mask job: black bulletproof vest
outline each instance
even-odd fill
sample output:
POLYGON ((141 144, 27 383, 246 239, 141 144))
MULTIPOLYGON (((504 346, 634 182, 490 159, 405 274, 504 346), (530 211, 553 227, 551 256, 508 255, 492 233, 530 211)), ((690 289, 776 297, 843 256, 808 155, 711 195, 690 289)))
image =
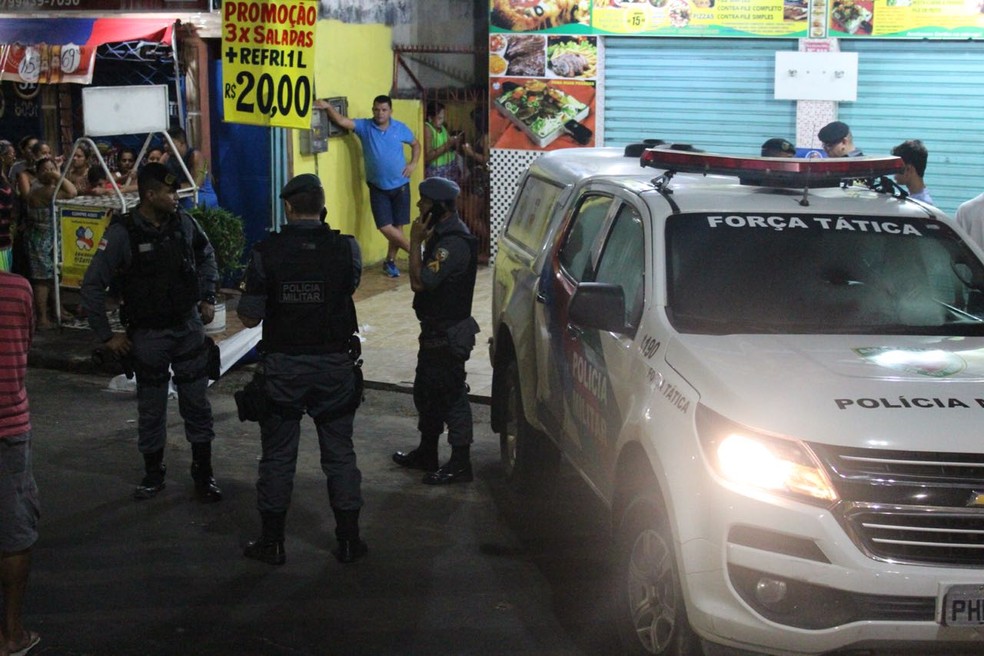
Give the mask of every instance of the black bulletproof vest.
POLYGON ((462 224, 462 229, 445 232, 440 238, 432 239, 425 247, 422 260, 426 262, 430 260, 437 245, 443 238, 453 238, 463 240, 469 246, 470 258, 468 266, 464 272, 449 277, 434 289, 415 293, 413 307, 419 320, 424 321, 457 321, 466 319, 470 316, 474 291, 478 259, 478 243, 476 238, 464 229, 462 224))
POLYGON ((263 351, 293 354, 314 354, 347 350, 349 338, 357 332, 357 319, 352 294, 354 290, 353 255, 350 241, 322 224, 317 228, 299 228, 288 224, 257 247, 267 282, 266 315, 263 322, 263 351))
POLYGON ((199 288, 191 234, 184 233, 181 217, 176 214, 167 219, 161 230, 144 230, 129 214, 124 217, 124 225, 128 231, 132 257, 129 269, 123 274, 122 291, 127 325, 134 328, 162 329, 175 326, 186 318, 199 300, 199 288))

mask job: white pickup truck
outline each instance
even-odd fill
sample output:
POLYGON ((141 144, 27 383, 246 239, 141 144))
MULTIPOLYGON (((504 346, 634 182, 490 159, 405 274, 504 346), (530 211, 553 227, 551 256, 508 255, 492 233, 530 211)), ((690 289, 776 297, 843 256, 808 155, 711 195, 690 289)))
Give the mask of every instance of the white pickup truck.
POLYGON ((675 148, 567 149, 545 154, 533 163, 522 179, 498 248, 493 296, 493 426, 500 435, 505 472, 531 495, 561 452, 611 509, 618 596, 613 605, 625 653, 679 656, 698 654, 984 654, 984 268, 979 251, 943 212, 911 199, 890 178, 902 165, 897 158, 798 159, 725 157, 675 148))

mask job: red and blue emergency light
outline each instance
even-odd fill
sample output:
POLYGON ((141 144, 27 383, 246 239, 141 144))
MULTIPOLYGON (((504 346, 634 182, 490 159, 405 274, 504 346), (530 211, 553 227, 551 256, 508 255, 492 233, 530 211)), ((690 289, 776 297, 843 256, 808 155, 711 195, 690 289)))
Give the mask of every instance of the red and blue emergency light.
POLYGON ((658 147, 645 150, 640 157, 641 166, 662 169, 667 171, 735 176, 744 184, 784 187, 816 187, 839 186, 844 179, 868 179, 891 175, 900 172, 904 165, 899 157, 826 158, 822 159, 751 157, 738 157, 696 152, 687 152, 658 147))

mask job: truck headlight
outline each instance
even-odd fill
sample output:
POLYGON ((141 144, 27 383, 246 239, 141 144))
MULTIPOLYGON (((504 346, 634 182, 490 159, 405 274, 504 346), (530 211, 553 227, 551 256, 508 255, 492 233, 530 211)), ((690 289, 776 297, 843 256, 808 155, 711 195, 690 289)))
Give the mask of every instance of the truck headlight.
POLYGON ((697 415, 697 430, 707 460, 719 476, 735 485, 781 495, 828 508, 838 500, 838 496, 818 459, 805 444, 799 441, 766 435, 730 421, 699 404, 697 415))

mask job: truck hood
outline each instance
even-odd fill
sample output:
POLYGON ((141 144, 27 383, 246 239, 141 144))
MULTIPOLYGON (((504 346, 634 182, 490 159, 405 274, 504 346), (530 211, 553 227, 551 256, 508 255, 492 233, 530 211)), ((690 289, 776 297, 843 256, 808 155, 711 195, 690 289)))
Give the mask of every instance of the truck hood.
POLYGON ((688 381, 702 404, 733 421, 770 433, 829 444, 890 449, 971 452, 984 451, 984 338, 906 336, 728 335, 679 335, 668 345, 665 362, 688 381))

